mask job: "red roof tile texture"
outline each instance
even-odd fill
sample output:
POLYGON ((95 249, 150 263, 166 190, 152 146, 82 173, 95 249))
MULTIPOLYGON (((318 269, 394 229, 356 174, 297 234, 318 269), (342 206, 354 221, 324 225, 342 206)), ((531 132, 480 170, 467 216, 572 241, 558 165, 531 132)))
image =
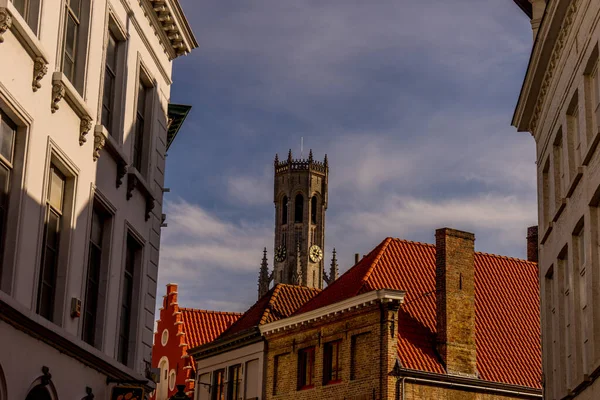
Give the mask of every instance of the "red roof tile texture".
POLYGON ((251 307, 242 317, 221 335, 221 337, 227 337, 251 328, 257 326, 276 321, 290 316, 303 305, 319 293, 321 289, 316 289, 307 287, 283 284, 277 284, 251 307))
POLYGON ((211 311, 179 307, 182 314, 182 320, 184 324, 184 329, 186 336, 188 348, 193 348, 212 341, 243 315, 240 313, 211 311))
MULTIPOLYGON (((541 389, 541 353, 540 334, 539 287, 536 264, 524 260, 476 252, 474 260, 477 366, 480 379, 541 389)), ((436 328, 436 274, 435 245, 387 238, 357 264, 296 312, 298 314, 319 308, 369 291, 387 288, 407 291, 404 303, 399 310, 398 337, 398 356, 404 368, 445 374, 444 368, 435 350, 436 328)))

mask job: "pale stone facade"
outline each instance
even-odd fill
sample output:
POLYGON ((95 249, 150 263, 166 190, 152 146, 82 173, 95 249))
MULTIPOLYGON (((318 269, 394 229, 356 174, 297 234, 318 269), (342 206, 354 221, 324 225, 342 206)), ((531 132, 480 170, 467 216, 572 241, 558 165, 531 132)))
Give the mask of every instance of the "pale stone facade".
POLYGON ((25 399, 32 390, 53 400, 81 398, 93 394, 95 399, 108 399, 116 380, 125 380, 149 391, 153 386, 147 374, 151 358, 158 263, 166 150, 175 132, 169 130, 169 111, 172 60, 198 47, 177 0, 0 0, 0 171, 1 179, 0 221, 0 400, 25 399))
POLYGON ((534 37, 533 49, 512 124, 520 131, 528 131, 533 135, 536 145, 538 188, 539 252, 539 275, 541 290, 542 339, 544 372, 544 399, 576 398, 581 399, 600 399, 600 316, 600 244, 599 240, 600 214, 600 156, 598 151, 600 114, 600 85, 598 72, 600 29, 600 1, 590 0, 531 1, 515 0, 531 19, 534 37))

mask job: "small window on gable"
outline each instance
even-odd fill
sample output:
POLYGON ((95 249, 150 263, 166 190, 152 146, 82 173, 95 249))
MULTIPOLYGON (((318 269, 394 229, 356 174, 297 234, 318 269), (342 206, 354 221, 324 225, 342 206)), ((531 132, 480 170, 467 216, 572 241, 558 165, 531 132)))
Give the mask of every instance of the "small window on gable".
POLYGON ((314 195, 311 199, 311 222, 314 224, 318 223, 317 222, 317 197, 315 196, 314 195))
POLYGON ((282 211, 281 220, 283 225, 287 224, 288 214, 288 200, 287 196, 284 196, 282 201, 282 205, 281 209, 282 211))
POLYGON ((294 212, 295 217, 294 222, 298 223, 302 223, 303 221, 304 200, 302 195, 298 194, 295 198, 294 206, 295 210, 295 214, 294 212))

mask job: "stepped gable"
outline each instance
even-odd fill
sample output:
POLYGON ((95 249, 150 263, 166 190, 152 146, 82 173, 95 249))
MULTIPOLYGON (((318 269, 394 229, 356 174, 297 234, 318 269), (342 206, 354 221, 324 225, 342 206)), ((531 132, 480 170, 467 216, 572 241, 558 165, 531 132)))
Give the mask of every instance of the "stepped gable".
MULTIPOLYGON (((529 261, 484 253, 474 252, 475 316, 477 368, 480 379, 541 389, 541 361, 539 291, 537 264, 529 261)), ((435 245, 390 238, 386 238, 383 242, 329 286, 299 309, 295 315, 311 311, 369 291, 387 288, 407 291, 404 303, 400 308, 398 318, 398 358, 404 368, 443 374, 445 370, 436 351, 436 249, 435 245)))
POLYGON ((219 338, 224 338, 257 326, 276 321, 290 316, 299 308, 318 294, 322 290, 304 286, 300 286, 284 284, 277 284, 271 289, 251 307, 228 329, 219 338))

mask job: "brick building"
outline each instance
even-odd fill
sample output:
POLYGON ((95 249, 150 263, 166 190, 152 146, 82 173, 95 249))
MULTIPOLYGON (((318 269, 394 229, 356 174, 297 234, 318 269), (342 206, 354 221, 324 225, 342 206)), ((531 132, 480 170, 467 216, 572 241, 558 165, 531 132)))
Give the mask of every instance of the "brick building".
POLYGON ((475 252, 473 234, 445 228, 437 230, 435 245, 388 238, 343 275, 302 307, 291 317, 261 325, 260 330, 267 344, 264 399, 318 399, 532 399, 541 398, 541 357, 537 266, 535 262, 475 252))
POLYGON ((163 301, 155 334, 152 355, 152 366, 160 370, 160 379, 154 392, 149 398, 156 400, 167 400, 177 392, 176 385, 184 384, 188 395, 192 396, 194 391, 195 363, 193 357, 188 354, 188 349, 199 346, 212 341, 235 322, 242 315, 239 313, 211 311, 180 307, 177 298, 178 285, 174 284, 167 284, 167 294, 163 297, 163 301))
POLYGON ((189 354, 193 356, 196 362, 196 400, 219 399, 263 399, 265 341, 259 330, 260 326, 289 317, 303 305, 319 293, 320 289, 278 283, 263 296, 230 327, 214 341, 190 350, 189 354))

